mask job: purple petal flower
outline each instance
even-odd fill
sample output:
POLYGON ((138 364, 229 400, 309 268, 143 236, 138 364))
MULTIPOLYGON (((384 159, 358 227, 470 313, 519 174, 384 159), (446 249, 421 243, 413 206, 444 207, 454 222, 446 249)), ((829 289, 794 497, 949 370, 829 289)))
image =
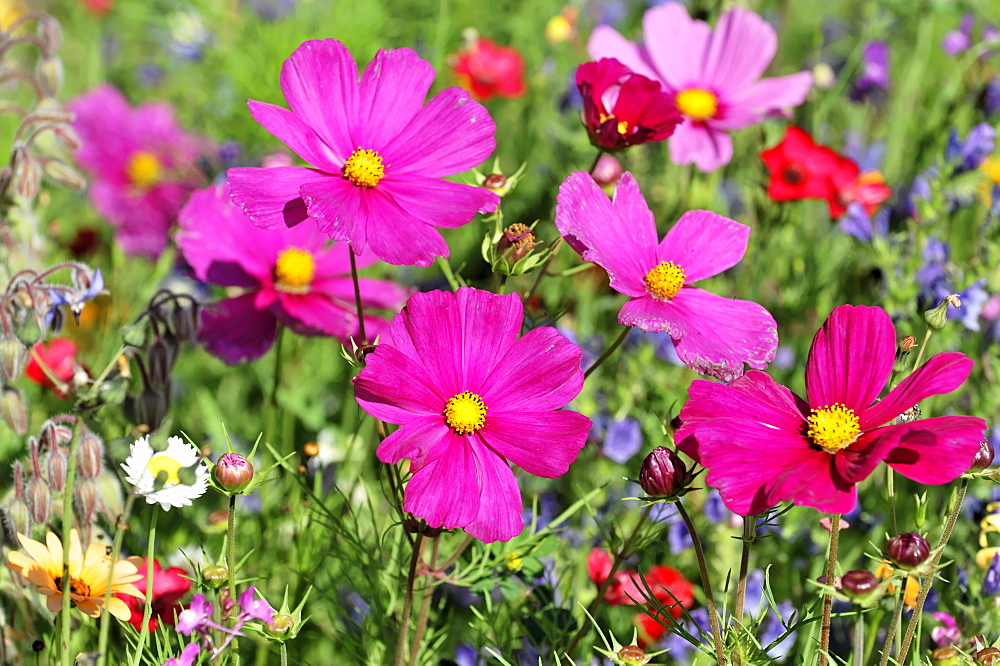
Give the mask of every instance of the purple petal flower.
POLYGON ((183 650, 180 657, 174 657, 167 659, 162 666, 192 666, 194 665, 201 650, 201 646, 197 643, 189 643, 183 650))
POLYGON ((889 48, 885 42, 874 41, 867 44, 862 53, 862 72, 857 81, 851 95, 852 99, 858 101, 866 98, 876 91, 883 91, 889 88, 889 48))
POLYGON ((874 218, 870 218, 863 205, 854 202, 848 206, 846 215, 840 218, 839 225, 844 233, 864 242, 870 242, 875 238, 884 238, 888 235, 889 209, 885 207, 876 212, 874 218))
POLYGON ((945 154, 946 162, 959 162, 955 173, 964 173, 978 169, 982 163, 993 151, 995 147, 996 130, 988 123, 981 123, 972 127, 964 140, 960 140, 956 129, 951 130, 945 154))
POLYGON ((619 420, 614 420, 608 426, 602 450, 605 456, 620 464, 625 464, 642 449, 643 439, 640 423, 634 419, 626 418, 619 420))
POLYGON ((211 617, 214 610, 213 606, 203 594, 195 594, 185 609, 178 614, 176 625, 176 630, 183 635, 189 635, 195 632, 206 632, 211 625, 211 617))
POLYGON ((262 598, 256 598, 256 593, 255 586, 250 586, 246 591, 239 596, 239 603, 243 613, 251 618, 256 619, 267 624, 272 624, 275 611, 266 600, 262 598))
POLYGON ((1000 594, 1000 553, 996 553, 986 573, 981 590, 981 596, 992 596, 1000 594))

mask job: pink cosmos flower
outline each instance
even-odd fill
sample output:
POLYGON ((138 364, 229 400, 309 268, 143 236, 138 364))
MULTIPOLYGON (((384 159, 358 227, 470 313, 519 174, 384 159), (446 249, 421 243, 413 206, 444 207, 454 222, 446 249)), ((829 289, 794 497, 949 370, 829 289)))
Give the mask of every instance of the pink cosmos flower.
POLYGON ((306 41, 286 60, 281 73, 281 87, 292 110, 251 100, 250 113, 261 125, 314 167, 234 168, 227 171, 233 199, 256 226, 268 230, 292 227, 311 217, 331 239, 348 242, 358 255, 368 248, 387 263, 428 266, 437 256, 449 256, 448 246, 435 227, 452 228, 466 224, 476 213, 495 210, 500 198, 489 190, 441 179, 476 166, 494 151, 496 126, 485 108, 459 87, 447 88, 422 105, 435 75, 430 65, 409 49, 380 50, 358 81, 357 66, 345 47, 338 40, 306 41))
POLYGON ((675 97, 677 109, 688 118, 669 139, 670 160, 679 164, 695 164, 703 171, 713 171, 729 162, 733 152, 732 140, 726 132, 756 124, 768 116, 782 115, 785 108, 801 105, 811 85, 812 76, 809 71, 781 77, 760 79, 777 51, 777 35, 769 24, 753 12, 737 7, 728 10, 721 16, 714 32, 705 22, 691 18, 681 3, 671 2, 647 11, 643 21, 645 46, 633 44, 609 26, 598 27, 591 36, 587 49, 593 58, 614 57, 637 73, 660 82, 664 90, 675 97))
POLYGON ((108 84, 102 84, 72 101, 68 106, 76 115, 73 126, 83 142, 76 156, 78 162, 93 178, 90 188, 90 197, 95 208, 116 228, 116 240, 127 253, 156 258, 167 245, 170 227, 190 193, 204 183, 204 176, 195 163, 205 147, 202 140, 184 133, 174 120, 173 110, 167 103, 155 102, 131 107, 120 91, 108 84))
POLYGON ((404 310, 392 320, 388 334, 367 359, 367 364, 355 381, 355 395, 362 408, 374 417, 401 426, 381 443, 376 451, 380 460, 391 465, 409 457, 412 476, 406 487, 403 508, 434 527, 461 528, 482 541, 508 541, 523 530, 521 495, 508 461, 539 477, 555 478, 566 472, 585 442, 592 422, 585 415, 561 409, 579 393, 583 384, 580 348, 550 327, 535 328, 519 339, 524 309, 516 294, 498 295, 471 288, 461 288, 455 293, 438 291, 413 294, 404 310))
POLYGON ((897 338, 890 318, 882 308, 846 305, 835 308, 813 340, 806 366, 806 401, 761 372, 750 372, 728 386, 697 379, 689 389, 690 398, 679 415, 683 424, 676 434, 677 447, 708 469, 706 483, 719 489, 724 503, 738 515, 758 514, 784 500, 826 512, 843 513, 855 507, 856 484, 867 478, 882 460, 902 475, 922 484, 946 484, 968 470, 980 446, 986 421, 970 416, 944 416, 885 426, 925 398, 955 391, 969 375, 974 362, 960 353, 938 353, 880 400, 876 400, 892 373, 897 338))
MULTIPOLYGON (((243 294, 223 300, 202 313, 199 334, 209 352, 230 364, 253 360, 263 355, 273 344, 279 322, 301 335, 331 335, 346 343, 358 330, 353 284, 350 274, 349 248, 344 244, 329 245, 325 236, 312 226, 270 232, 254 228, 231 202, 229 188, 223 184, 194 193, 180 214, 180 230, 176 239, 181 252, 198 279, 219 285, 246 289, 243 294)), ((398 311, 407 296, 407 290, 391 282, 363 278, 359 281, 363 307, 398 311)), ((366 334, 372 339, 388 322, 365 314, 366 334)), ((374 263, 376 258, 369 254, 358 257, 359 268, 374 263)))
POLYGON ((750 229, 744 225, 709 211, 687 211, 659 243, 654 219, 631 173, 625 173, 619 181, 611 201, 587 173, 577 171, 561 185, 557 201, 555 222, 561 234, 584 258, 607 270, 612 288, 631 297, 618 314, 618 323, 653 332, 667 331, 673 341, 680 360, 696 371, 728 382, 743 374, 743 363, 760 369, 773 359, 777 345, 776 323, 766 309, 753 302, 725 298, 692 286, 693 282, 710 277, 734 266, 745 255, 750 229))

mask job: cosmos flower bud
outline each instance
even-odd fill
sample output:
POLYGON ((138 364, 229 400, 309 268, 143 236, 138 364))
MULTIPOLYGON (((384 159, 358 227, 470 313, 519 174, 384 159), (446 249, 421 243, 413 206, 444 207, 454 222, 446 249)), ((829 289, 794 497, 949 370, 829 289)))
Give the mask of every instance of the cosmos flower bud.
POLYGON ((20 378, 23 372, 28 359, 28 348, 13 335, 8 335, 0 339, 0 378, 9 383, 20 378))
POLYGON ((859 596, 864 595, 870 592, 877 586, 879 582, 876 576, 871 572, 867 570, 852 570, 844 574, 841 579, 841 589, 851 596, 859 596))
POLYGON ((931 654, 931 658, 934 663, 940 666, 958 666, 963 663, 961 655, 957 648, 951 645, 936 648, 931 654))
POLYGON ((994 647, 987 647, 976 653, 976 664, 983 666, 1000 666, 1000 648, 994 647))
POLYGON ((930 545, 924 537, 916 533, 905 533, 893 537, 887 542, 886 553, 891 561, 900 568, 904 570, 910 570, 915 569, 925 562, 930 556, 930 545))
POLYGON ((82 479, 94 479, 100 476, 103 470, 104 446, 101 438, 85 427, 83 427, 78 452, 78 470, 82 479))
POLYGON ((46 464, 48 481, 52 490, 56 492, 62 492, 65 487, 67 471, 67 457, 60 447, 50 448, 46 464))
POLYGON ((618 658, 615 662, 624 666, 642 666, 648 663, 649 659, 641 647, 634 645, 624 646, 616 653, 618 658))
POLYGON ((212 476, 218 485, 228 493, 237 494, 244 490, 253 479, 254 471, 253 465, 243 456, 237 453, 227 453, 222 455, 212 471, 212 476))
POLYGON ((227 582, 229 577, 229 573, 227 568, 219 565, 211 565, 202 569, 201 574, 202 578, 210 587, 219 588, 227 582))
POLYGON ((265 633, 275 637, 281 637, 286 634, 294 626, 294 618, 289 614, 276 613, 273 617, 272 621, 269 625, 265 625, 265 633))
POLYGON ((915 336, 907 336, 899 340, 896 351, 893 368, 894 372, 901 372, 906 369, 909 355, 917 346, 915 336))
POLYGON ((621 162, 613 156, 607 153, 602 153, 590 174, 596 182, 603 187, 613 187, 624 172, 621 162))
POLYGON ((991 466, 995 455, 995 450, 992 444, 989 440, 984 439, 981 442, 979 451, 976 455, 972 462, 971 471, 981 471, 991 466))
POLYGON ((23 395, 16 389, 9 386, 4 386, 0 392, 0 413, 7 424, 15 433, 22 436, 26 434, 28 430, 28 422, 23 395))
POLYGON ((685 465, 676 452, 669 448, 660 446, 654 449, 643 461, 640 471, 639 481, 644 492, 653 497, 670 497, 676 495, 678 491, 682 489, 686 483, 687 470, 685 465))
POLYGON ((486 176, 482 185, 485 188, 498 193, 504 190, 507 184, 507 177, 501 173, 494 173, 486 176))

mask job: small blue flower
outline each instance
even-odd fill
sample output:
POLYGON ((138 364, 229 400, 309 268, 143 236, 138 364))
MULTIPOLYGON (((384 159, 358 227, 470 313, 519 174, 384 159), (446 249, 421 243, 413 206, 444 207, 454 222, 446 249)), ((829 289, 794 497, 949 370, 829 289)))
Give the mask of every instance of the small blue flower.
POLYGON ((888 235, 889 217, 889 208, 883 207, 877 211, 873 219, 869 216, 863 205, 856 203, 851 203, 848 207, 847 212, 839 221, 839 226, 844 233, 864 242, 870 242, 875 238, 884 238, 888 235))
POLYGON ((987 571, 982 584, 981 592, 981 596, 987 597, 991 597, 1000 593, 1000 553, 996 553, 987 571))
POLYGON ((643 439, 641 425, 635 419, 627 418, 619 420, 614 420, 608 426, 602 450, 605 456, 620 464, 625 464, 640 451, 643 445, 643 439))

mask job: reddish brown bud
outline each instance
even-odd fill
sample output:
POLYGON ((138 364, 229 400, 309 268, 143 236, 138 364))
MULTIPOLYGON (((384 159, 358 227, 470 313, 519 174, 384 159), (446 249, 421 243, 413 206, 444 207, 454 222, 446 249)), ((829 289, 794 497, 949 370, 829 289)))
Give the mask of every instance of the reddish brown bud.
POLYGON ((486 176, 483 182, 483 187, 492 191, 502 190, 507 185, 507 177, 500 173, 496 173, 486 176))
POLYGON ((687 472, 686 466, 674 450, 662 446, 656 448, 646 457, 641 466, 639 479, 642 490, 652 497, 672 497, 685 486, 687 472))
POLYGON ((936 648, 931 655, 932 661, 943 666, 957 666, 962 663, 961 654, 953 645, 949 645, 936 648))
POLYGON ((640 666, 647 663, 648 659, 643 649, 635 645, 623 646, 618 652, 618 657, 623 665, 632 666, 640 666))
POLYGON ((995 666, 1000 665, 1000 648, 994 647, 987 647, 976 653, 976 663, 982 666, 995 666))
POLYGON ((247 487, 255 475, 253 465, 243 456, 237 453, 227 453, 222 455, 212 471, 212 476, 221 488, 230 493, 239 493, 247 487))
POLYGON ((317 442, 313 441, 314 442, 309 442, 304 445, 302 451, 305 456, 310 457, 314 457, 318 455, 320 451, 320 447, 317 442))
POLYGON ((886 553, 891 561, 903 569, 909 570, 918 567, 930 557, 930 545, 924 537, 916 533, 905 533, 893 537, 887 542, 886 553))
POLYGON ((980 448, 972 462, 971 470, 976 471, 981 471, 992 465, 995 455, 995 451, 992 443, 988 440, 983 440, 980 445, 980 448))
POLYGON ((871 572, 867 570, 852 570, 844 574, 841 578, 841 589, 847 594, 852 597, 857 597, 866 595, 870 593, 878 586, 879 582, 876 576, 871 572))

